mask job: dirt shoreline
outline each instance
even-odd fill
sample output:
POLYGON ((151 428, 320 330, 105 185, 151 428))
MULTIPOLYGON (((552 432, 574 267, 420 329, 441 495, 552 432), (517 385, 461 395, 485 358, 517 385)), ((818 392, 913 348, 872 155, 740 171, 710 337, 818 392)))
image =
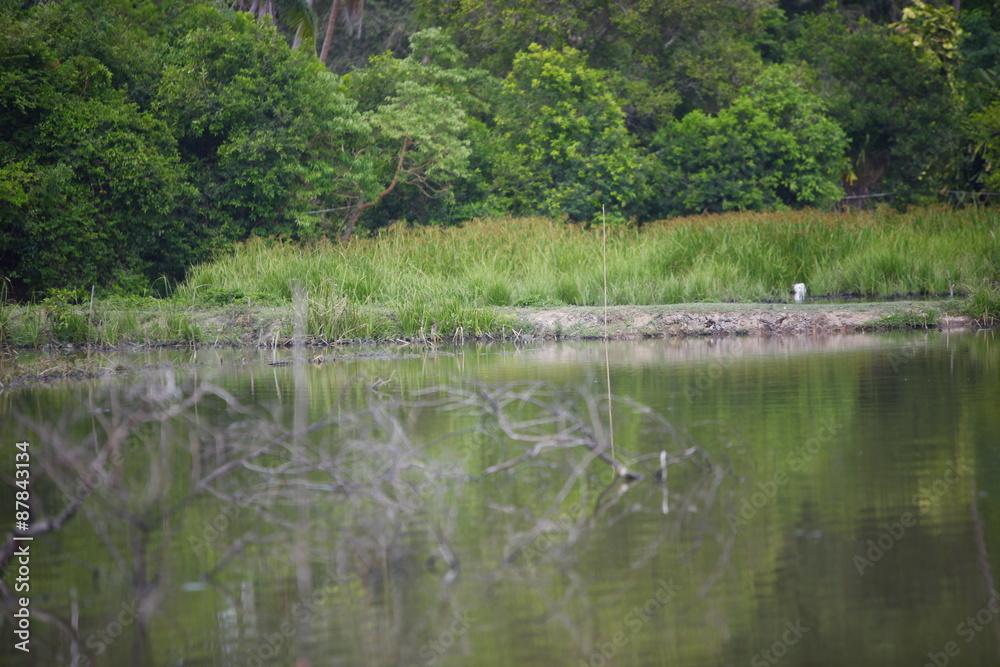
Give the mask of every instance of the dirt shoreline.
MULTIPOLYGON (((514 340, 519 341, 563 339, 629 339, 700 336, 774 336, 840 334, 913 329, 966 330, 979 327, 972 317, 945 314, 954 311, 954 302, 934 300, 838 304, 690 303, 686 304, 607 307, 607 325, 603 308, 588 306, 526 307, 497 307, 500 312, 509 315, 509 324, 498 331, 475 332, 468 330, 440 335, 432 330, 411 335, 374 339, 339 339, 305 338, 308 346, 400 344, 433 344, 445 342, 514 340)), ((161 340, 155 334, 143 340, 111 345, 51 342, 40 346, 9 346, 6 350, 35 349, 53 352, 106 351, 176 347, 234 347, 263 348, 292 346, 294 312, 292 306, 268 306, 249 309, 231 307, 189 308, 182 311, 198 334, 197 340, 161 340)), ((150 322, 160 317, 157 313, 139 312, 150 322)), ((381 317, 393 317, 388 311, 381 317)))
MULTIPOLYGON (((617 306, 608 308, 607 336, 617 339, 686 336, 766 336, 840 334, 909 329, 969 330, 976 327, 971 317, 943 315, 945 301, 896 302, 840 304, 686 304, 655 306, 617 306)), ((603 308, 590 307, 511 309, 518 320, 523 322, 534 338, 600 338, 605 336, 603 308)))
MULTIPOLYGON (((338 340, 306 339, 306 346, 410 346, 410 354, 422 346, 479 341, 535 342, 560 339, 579 340, 610 338, 617 340, 693 337, 790 337, 851 335, 874 331, 913 330, 965 331, 978 329, 978 323, 970 317, 944 314, 955 307, 948 301, 902 301, 894 302, 838 304, 688 304, 608 307, 606 329, 603 307, 537 307, 499 308, 513 318, 513 325, 499 332, 445 336, 430 334, 378 340, 338 340)), ((187 311, 195 325, 208 334, 225 330, 228 334, 213 341, 209 335, 196 342, 150 341, 109 346, 78 344, 49 344, 36 348, 19 348, 30 355, 23 364, 17 347, 0 348, 0 390, 58 380, 124 375, 135 370, 123 367, 107 368, 103 356, 91 357, 91 353, 109 353, 177 347, 196 348, 267 348, 292 346, 293 340, 288 335, 293 315, 291 307, 270 307, 236 318, 231 307, 187 311), (33 357, 31 350, 43 353, 33 357)))
MULTIPOLYGON (((430 333, 380 340, 307 340, 310 345, 388 344, 406 342, 415 344, 483 340, 509 340, 602 339, 629 340, 647 338, 704 336, 763 336, 845 334, 912 329, 969 330, 978 327, 972 317, 945 314, 954 309, 953 301, 896 301, 838 304, 689 303, 685 304, 608 307, 606 330, 603 307, 585 306, 531 307, 499 307, 499 311, 511 316, 513 323, 502 330, 478 333, 467 330, 455 335, 430 333)), ((290 345, 293 340, 276 332, 290 330, 291 309, 274 309, 269 313, 254 314, 252 319, 240 322, 246 334, 236 336, 252 347, 290 345)), ((214 311, 195 319, 203 330, 209 331, 232 325, 233 317, 214 311)))

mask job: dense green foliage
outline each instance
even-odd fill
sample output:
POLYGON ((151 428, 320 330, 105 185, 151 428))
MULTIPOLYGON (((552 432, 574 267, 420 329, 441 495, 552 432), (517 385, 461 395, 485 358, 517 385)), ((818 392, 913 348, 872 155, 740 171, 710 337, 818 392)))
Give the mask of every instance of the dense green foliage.
POLYGON ((410 39, 411 54, 402 60, 387 54, 373 57, 367 68, 346 76, 344 80, 349 95, 356 100, 371 131, 362 150, 376 156, 391 156, 377 162, 374 182, 367 187, 357 182, 355 191, 344 194, 351 207, 343 238, 349 237, 361 213, 382 203, 388 195, 396 209, 410 210, 430 200, 442 199, 446 205, 455 201, 452 184, 471 175, 469 137, 476 125, 475 115, 484 113, 489 105, 479 97, 492 83, 484 70, 464 68, 465 55, 456 49, 439 28, 432 28, 413 34, 410 39))
POLYGON ((846 139, 840 127, 824 115, 822 102, 795 82, 790 72, 779 66, 771 66, 753 85, 745 89, 728 108, 711 117, 696 110, 662 130, 660 163, 665 167, 660 192, 669 193, 663 208, 670 212, 682 213, 708 211, 780 209, 787 206, 820 205, 834 201, 842 195, 837 181, 842 172, 846 139))
POLYGON ((602 215, 641 223, 689 212, 824 207, 844 195, 890 193, 897 204, 932 201, 945 192, 975 193, 1000 187, 1000 10, 992 3, 969 0, 958 14, 950 3, 896 0, 876 6, 768 0, 605 0, 533 2, 330 0, 252 3, 193 0, 154 2, 65 0, 3 4, 0 18, 0 271, 20 298, 62 287, 138 292, 180 280, 189 266, 218 255, 252 236, 276 236, 295 241, 368 234, 397 220, 455 225, 477 216, 511 213, 590 221, 602 215))
POLYGON ((173 19, 156 39, 145 34, 114 9, 83 2, 44 4, 17 20, 8 20, 0 58, 3 81, 3 142, 0 166, 4 234, 0 237, 3 272, 26 290, 63 286, 109 285, 125 291, 146 287, 159 276, 181 277, 184 267, 253 233, 297 235, 300 212, 338 201, 335 178, 360 167, 342 148, 369 132, 336 79, 305 53, 291 50, 273 27, 242 14, 196 5, 173 19))
POLYGON ((534 44, 516 57, 511 73, 504 80, 495 118, 498 147, 494 155, 497 190, 509 199, 515 212, 564 215, 576 220, 590 220, 603 204, 617 211, 626 210, 629 205, 645 198, 648 161, 637 148, 624 123, 624 115, 601 72, 587 67, 578 51, 568 48, 561 51, 546 50, 534 44))
POLYGON ((369 131, 357 115, 354 104, 339 89, 337 80, 304 52, 289 50, 280 35, 268 24, 254 21, 244 14, 224 13, 199 6, 187 14, 177 29, 175 47, 168 52, 152 106, 169 124, 199 192, 191 204, 198 212, 193 219, 203 233, 215 235, 224 246, 251 233, 295 235, 297 215, 311 206, 332 205, 335 200, 334 179, 355 165, 340 149, 341 145, 355 143, 369 131))
MULTIPOLYGON (((830 115, 849 136, 853 172, 848 179, 853 192, 864 194, 877 189, 896 192, 902 198, 911 199, 947 182, 949 161, 956 156, 956 144, 960 141, 959 104, 938 61, 886 27, 868 23, 854 27, 838 14, 823 14, 808 22, 794 50, 818 72, 817 85, 827 102, 830 115)), ((964 189, 966 184, 951 183, 955 189, 964 189)))
POLYGON ((164 121, 135 102, 149 95, 149 68, 129 62, 140 57, 127 52, 151 47, 143 35, 121 19, 91 20, 83 6, 45 5, 21 22, 7 25, 0 46, 0 105, 4 116, 0 126, 0 184, 3 231, 0 237, 3 273, 32 287, 129 281, 135 271, 162 270, 190 260, 183 251, 183 228, 176 213, 181 201, 192 193, 174 139, 164 121), (83 49, 78 34, 85 27, 104 36, 102 44, 83 49), (123 45, 107 46, 120 38, 123 45))

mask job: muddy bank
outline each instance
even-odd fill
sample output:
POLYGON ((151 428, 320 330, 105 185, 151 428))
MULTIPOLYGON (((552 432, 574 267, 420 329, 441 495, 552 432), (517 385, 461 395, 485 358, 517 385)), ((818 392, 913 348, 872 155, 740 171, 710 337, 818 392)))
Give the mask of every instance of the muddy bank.
MULTIPOLYGON (((395 357, 437 344, 478 340, 525 342, 558 339, 598 339, 606 336, 620 340, 676 337, 790 337, 912 329, 957 331, 979 328, 971 317, 946 315, 950 302, 923 301, 840 304, 696 304, 609 307, 606 330, 602 307, 500 308, 510 317, 511 327, 478 335, 446 336, 429 334, 378 340, 306 339, 305 344, 321 348, 340 347, 337 357, 376 355, 395 357), (366 344, 379 346, 374 350, 366 349, 366 344)), ((292 345, 293 313, 291 307, 271 307, 235 317, 231 309, 220 308, 189 312, 193 323, 204 333, 198 340, 185 342, 148 340, 144 343, 129 343, 112 346, 57 343, 18 349, 0 345, 0 389, 56 380, 129 375, 142 367, 124 367, 104 354, 132 350, 183 348, 266 348, 277 350, 292 345)), ((316 348, 308 353, 311 363, 322 363, 331 352, 316 348)))
MULTIPOLYGON (((916 329, 959 330, 977 328, 971 317, 946 314, 953 305, 947 301, 893 301, 886 302, 835 304, 688 304, 608 307, 606 334, 603 308, 583 306, 533 307, 504 307, 496 309, 512 317, 511 327, 477 334, 467 329, 458 335, 438 334, 431 331, 414 335, 374 340, 334 340, 310 339, 307 344, 320 346, 365 343, 429 343, 486 340, 590 339, 594 338, 633 339, 656 337, 816 335, 916 329)), ((235 325, 230 316, 205 314, 200 323, 206 332, 226 328, 238 337, 237 346, 268 347, 291 345, 291 310, 276 308, 270 313, 258 315, 235 325)))
MULTIPOLYGON (((620 306, 608 308, 607 334, 611 337, 620 339, 681 336, 750 336, 811 335, 906 329, 928 329, 957 330, 974 328, 972 317, 942 315, 942 302, 892 302, 879 303, 832 305, 792 304, 689 304, 662 306, 620 306)), ((546 309, 517 309, 514 314, 536 338, 591 338, 605 336, 604 311, 600 308, 580 307, 546 309)))

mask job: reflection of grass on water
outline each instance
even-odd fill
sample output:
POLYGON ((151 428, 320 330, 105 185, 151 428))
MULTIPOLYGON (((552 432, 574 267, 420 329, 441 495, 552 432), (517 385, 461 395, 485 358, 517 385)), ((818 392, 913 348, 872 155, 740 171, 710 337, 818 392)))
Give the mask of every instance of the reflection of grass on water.
MULTIPOLYGON (((436 339, 511 335, 516 329, 515 316, 502 307, 598 306, 604 303, 601 231, 541 218, 498 218, 473 221, 462 227, 393 228, 346 245, 322 242, 307 247, 257 238, 212 263, 195 266, 170 300, 135 297, 90 301, 89 294, 52 293, 34 304, 0 310, 0 341, 33 347, 59 342, 117 345, 135 343, 285 344, 291 335, 291 285, 298 282, 307 288, 306 335, 324 343, 355 339, 436 339)), ((909 212, 827 213, 814 211, 727 214, 681 218, 637 227, 617 226, 607 230, 608 305, 787 301, 793 283, 804 282, 813 296, 850 294, 874 297, 914 294, 972 293, 956 310, 988 323, 997 314, 1000 295, 1000 217, 994 209, 923 208, 909 212)), ((911 327, 918 322, 902 321, 880 322, 881 327, 911 327)))

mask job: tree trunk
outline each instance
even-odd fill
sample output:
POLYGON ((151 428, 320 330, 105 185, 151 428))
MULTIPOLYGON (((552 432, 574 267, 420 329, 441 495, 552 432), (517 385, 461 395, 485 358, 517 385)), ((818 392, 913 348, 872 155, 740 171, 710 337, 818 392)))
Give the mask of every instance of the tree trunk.
POLYGON ((356 225, 358 219, 362 211, 362 207, 356 207, 351 213, 349 217, 345 228, 341 237, 341 242, 346 243, 348 242, 356 225))
POLYGON ((340 8, 340 0, 334 0, 329 15, 327 29, 321 51, 320 58, 321 62, 326 64, 330 45, 332 40, 332 36, 335 28, 336 21, 340 8))
POLYGON ((341 239, 342 243, 346 243, 349 239, 360 215, 365 209, 378 205, 386 195, 392 192, 398 183, 401 175, 404 171, 404 164, 408 149, 412 144, 409 136, 404 136, 393 177, 390 183, 373 201, 361 204, 354 209, 351 213, 341 239))

